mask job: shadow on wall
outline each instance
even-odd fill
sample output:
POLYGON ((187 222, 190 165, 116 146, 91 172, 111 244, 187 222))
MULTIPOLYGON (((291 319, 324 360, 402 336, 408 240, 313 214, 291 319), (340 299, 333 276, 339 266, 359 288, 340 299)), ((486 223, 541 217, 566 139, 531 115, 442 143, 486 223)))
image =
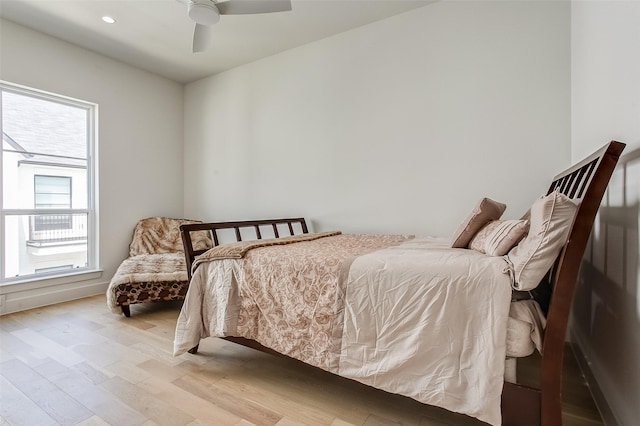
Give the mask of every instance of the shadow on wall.
POLYGON ((622 157, 613 176, 600 208, 583 261, 574 302, 572 330, 580 348, 587 360, 598 386, 604 395, 619 424, 626 424, 625 420, 640 416, 637 397, 640 393, 640 346, 639 237, 640 211, 640 148, 622 157))

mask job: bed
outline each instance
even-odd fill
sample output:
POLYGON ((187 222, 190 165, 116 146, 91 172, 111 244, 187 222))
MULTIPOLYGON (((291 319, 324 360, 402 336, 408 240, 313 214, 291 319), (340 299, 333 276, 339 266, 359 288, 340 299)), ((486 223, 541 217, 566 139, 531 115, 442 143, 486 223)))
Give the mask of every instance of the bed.
POLYGON ((260 350, 285 355, 330 372, 431 405, 466 414, 493 425, 561 425, 561 385, 564 339, 577 275, 596 213, 624 144, 612 141, 590 156, 553 178, 548 192, 533 203, 531 210, 518 220, 500 220, 505 205, 483 197, 451 238, 416 238, 406 235, 356 235, 333 231, 310 234, 304 218, 211 223, 182 225, 181 229, 190 284, 176 327, 174 355, 197 351, 199 340, 208 337, 219 337, 260 350), (542 354, 539 390, 515 383, 515 358, 530 354, 536 345, 542 354), (194 250, 190 233, 209 230, 214 248, 194 250), (541 312, 542 300, 534 301, 531 296, 540 294, 545 282, 550 290, 545 316, 541 312), (223 232, 231 232, 234 242, 221 244, 223 232))

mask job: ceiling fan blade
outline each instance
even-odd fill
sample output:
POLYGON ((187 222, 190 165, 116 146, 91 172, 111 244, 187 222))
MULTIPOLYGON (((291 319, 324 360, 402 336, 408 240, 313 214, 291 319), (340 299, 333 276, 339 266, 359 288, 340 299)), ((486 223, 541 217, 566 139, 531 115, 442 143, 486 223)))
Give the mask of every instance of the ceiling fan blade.
POLYGON ((216 3, 216 5, 221 15, 255 14, 266 13, 289 11, 292 10, 291 1, 289 0, 230 0, 228 1, 216 3))
POLYGON ((193 53, 206 51, 210 47, 212 35, 212 28, 213 27, 199 24, 195 24, 193 40, 193 53))

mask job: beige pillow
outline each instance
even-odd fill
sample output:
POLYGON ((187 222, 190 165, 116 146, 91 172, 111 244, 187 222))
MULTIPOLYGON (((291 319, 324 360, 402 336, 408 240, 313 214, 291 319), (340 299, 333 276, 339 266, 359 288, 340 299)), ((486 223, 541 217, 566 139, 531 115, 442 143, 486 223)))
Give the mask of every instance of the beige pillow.
POLYGON ((488 198, 484 198, 479 201, 471 212, 459 226, 452 239, 451 247, 456 248, 466 248, 471 240, 480 229, 490 221, 499 219, 506 209, 506 205, 488 198))
POLYGON ((531 290, 538 286, 543 277, 552 266, 565 243, 573 221, 577 207, 568 197, 556 191, 535 201, 530 210, 530 229, 528 235, 515 247, 508 253, 508 258, 513 265, 515 273, 515 288, 522 291, 531 290))
POLYGON ((503 256, 521 240, 526 233, 529 227, 529 222, 526 220, 496 220, 488 223, 474 236, 469 245, 469 248, 491 256, 503 256))

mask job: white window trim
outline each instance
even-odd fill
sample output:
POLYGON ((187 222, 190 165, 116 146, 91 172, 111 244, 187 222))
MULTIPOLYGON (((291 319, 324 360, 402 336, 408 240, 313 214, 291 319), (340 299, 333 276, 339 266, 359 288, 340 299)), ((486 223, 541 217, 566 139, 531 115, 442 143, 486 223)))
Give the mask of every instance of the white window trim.
MULTIPOLYGON (((5 255, 0 256, 0 288, 19 284, 16 288, 38 288, 101 277, 102 270, 99 263, 98 183, 98 105, 93 103, 5 81, 0 79, 0 88, 4 91, 8 91, 81 108, 88 109, 87 128, 87 139, 88 143, 87 158, 87 184, 89 189, 86 209, 69 210, 68 213, 79 212, 88 212, 88 235, 94 236, 92 240, 87 242, 87 267, 74 269, 73 272, 57 272, 27 275, 18 277, 4 278, 5 264, 5 255)), ((5 235, 5 216, 17 213, 25 209, 0 209, 0 243, 4 247, 5 235)), ((4 199, 2 177, 0 175, 0 203, 4 199)), ((3 152, 0 148, 0 165, 3 160, 3 152)), ((0 134, 2 134, 2 126, 3 120, 0 119, 0 134)), ((0 103, 3 94, 0 90, 0 103)))

